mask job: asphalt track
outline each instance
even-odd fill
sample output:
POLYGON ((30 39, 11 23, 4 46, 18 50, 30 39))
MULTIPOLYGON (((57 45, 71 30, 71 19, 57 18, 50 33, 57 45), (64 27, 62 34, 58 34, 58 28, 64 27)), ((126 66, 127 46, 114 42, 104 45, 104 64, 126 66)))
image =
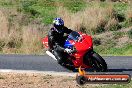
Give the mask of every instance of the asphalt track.
MULTIPOLYGON (((0 55, 0 69, 5 69, 20 70, 24 70, 28 71, 29 70, 42 71, 46 71, 63 72, 70 72, 70 71, 64 68, 57 64, 57 62, 50 57, 46 55, 0 55)), ((117 73, 126 73, 131 75, 132 77, 132 56, 109 56, 107 57, 103 57, 108 65, 108 72, 117 73)))

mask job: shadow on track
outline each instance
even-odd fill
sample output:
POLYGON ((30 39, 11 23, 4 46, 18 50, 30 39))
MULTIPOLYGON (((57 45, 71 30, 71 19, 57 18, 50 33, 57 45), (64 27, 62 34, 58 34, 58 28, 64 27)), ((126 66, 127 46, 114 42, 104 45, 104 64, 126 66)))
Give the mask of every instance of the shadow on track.
MULTIPOLYGON (((130 72, 131 71, 132 73, 132 69, 108 69, 107 73, 108 72, 120 72, 129 71, 130 72)), ((91 69, 85 69, 86 72, 94 72, 94 70, 90 68, 91 69)), ((73 72, 78 72, 78 70, 74 70, 73 72)))
POLYGON ((128 71, 132 71, 132 69, 108 69, 108 72, 119 72, 128 71))

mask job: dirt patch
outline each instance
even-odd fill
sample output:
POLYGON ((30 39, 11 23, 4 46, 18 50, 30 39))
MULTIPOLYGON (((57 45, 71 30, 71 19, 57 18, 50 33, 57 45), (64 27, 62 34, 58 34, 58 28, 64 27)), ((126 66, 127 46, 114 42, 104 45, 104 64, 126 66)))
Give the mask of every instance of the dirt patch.
POLYGON ((43 74, 37 73, 0 73, 0 88, 92 88, 98 85, 96 84, 97 85, 89 84, 87 86, 87 84, 83 86, 79 86, 76 82, 75 77, 67 76, 56 76, 43 74))

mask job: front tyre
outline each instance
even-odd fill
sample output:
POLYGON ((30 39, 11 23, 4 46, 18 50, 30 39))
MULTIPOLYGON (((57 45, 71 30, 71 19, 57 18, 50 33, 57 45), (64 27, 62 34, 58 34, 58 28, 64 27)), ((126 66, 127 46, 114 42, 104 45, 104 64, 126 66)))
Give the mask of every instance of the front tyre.
POLYGON ((94 69, 99 72, 106 72, 107 70, 107 65, 105 61, 98 53, 94 52, 93 52, 91 56, 91 64, 94 69))
POLYGON ((79 76, 76 78, 76 82, 80 85, 84 85, 86 82, 86 78, 83 76, 79 76))

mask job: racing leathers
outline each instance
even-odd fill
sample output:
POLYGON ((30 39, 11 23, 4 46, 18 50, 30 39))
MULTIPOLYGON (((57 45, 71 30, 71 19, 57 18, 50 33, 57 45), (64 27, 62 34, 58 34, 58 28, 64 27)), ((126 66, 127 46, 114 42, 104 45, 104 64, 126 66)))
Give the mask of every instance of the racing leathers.
POLYGON ((67 57, 68 54, 64 52, 65 48, 64 49, 64 44, 67 37, 68 36, 64 36, 71 33, 72 31, 72 30, 67 28, 67 27, 64 26, 61 30, 61 32, 59 31, 54 27, 51 28, 48 33, 48 39, 49 51, 52 51, 53 49, 54 53, 55 57, 56 57, 59 64, 60 64, 64 63, 66 58, 64 57, 67 57))

